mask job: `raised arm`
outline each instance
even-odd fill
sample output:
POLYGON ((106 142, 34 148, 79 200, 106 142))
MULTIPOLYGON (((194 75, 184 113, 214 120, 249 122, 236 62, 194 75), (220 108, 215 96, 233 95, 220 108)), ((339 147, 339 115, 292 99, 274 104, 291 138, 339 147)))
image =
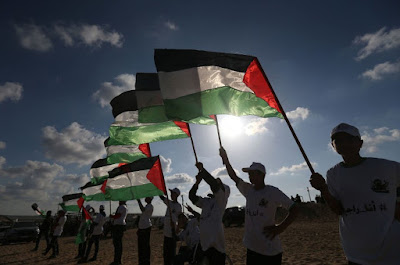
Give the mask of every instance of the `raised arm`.
POLYGON ((137 199, 138 204, 142 213, 146 210, 145 209, 140 199, 137 199))
POLYGON ((230 163, 226 152, 224 148, 222 146, 220 149, 220 155, 222 159, 225 165, 229 176, 237 185, 240 179, 241 180, 236 174, 233 168, 230 163))
POLYGON ((190 213, 192 213, 195 217, 195 218, 199 220, 200 218, 200 214, 193 209, 192 207, 187 204, 185 205, 187 206, 185 206, 190 213))
POLYGON ((310 183, 312 187, 320 191, 322 196, 332 211, 338 215, 342 215, 344 211, 342 205, 340 201, 333 197, 329 190, 324 178, 319 173, 315 173, 311 175, 310 179, 310 183))
POLYGON ((210 186, 213 193, 217 192, 221 187, 215 178, 206 170, 204 168, 202 163, 198 162, 197 164, 196 162, 196 167, 197 167, 199 171, 199 175, 200 175, 202 179, 204 179, 206 183, 210 186))
POLYGON ((200 197, 196 195, 198 188, 198 186, 202 179, 200 173, 196 175, 196 181, 189 192, 189 198, 193 204, 196 204, 200 197))

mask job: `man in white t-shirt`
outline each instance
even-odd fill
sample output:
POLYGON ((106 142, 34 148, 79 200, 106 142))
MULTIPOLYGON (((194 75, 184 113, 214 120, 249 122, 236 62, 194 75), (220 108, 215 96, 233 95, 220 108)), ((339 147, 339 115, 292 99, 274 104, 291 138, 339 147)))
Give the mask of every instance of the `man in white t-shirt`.
POLYGON ((189 198, 193 204, 202 209, 200 220, 200 243, 205 256, 208 260, 209 264, 214 265, 225 264, 226 254, 224 232, 224 228, 222 223, 222 219, 230 193, 230 188, 219 179, 215 179, 208 171, 204 169, 202 163, 197 163, 196 167, 200 170, 196 177, 196 181, 189 193, 189 198), (208 198, 199 197, 196 194, 199 185, 202 179, 204 179, 209 184, 213 194, 208 198))
POLYGON ((95 249, 93 257, 88 261, 96 261, 99 248, 99 243, 100 237, 103 233, 103 226, 106 221, 106 215, 104 205, 100 205, 99 210, 94 220, 89 233, 89 240, 85 255, 83 259, 82 258, 82 262, 86 262, 89 256, 93 243, 95 243, 95 249))
POLYGON ((164 219, 164 228, 163 226, 164 238, 163 251, 164 265, 169 265, 173 264, 173 260, 175 256, 176 252, 176 247, 175 230, 177 222, 178 216, 182 211, 182 206, 178 203, 177 199, 180 194, 180 190, 177 188, 173 188, 175 189, 170 189, 171 195, 171 200, 168 200, 165 196, 160 196, 161 200, 167 205, 166 213, 164 219), (170 214, 171 211, 171 216, 170 214), (171 222, 172 219, 172 224, 171 222))
POLYGON ((339 216, 340 234, 342 245, 349 264, 376 265, 400 265, 400 163, 383 159, 361 157, 359 153, 363 143, 358 128, 342 122, 331 131, 331 144, 338 154, 342 156, 344 160, 327 171, 327 182, 319 173, 311 174, 310 183, 315 189, 319 190, 329 207, 339 216))
POLYGON ((248 183, 239 178, 236 174, 230 163, 225 150, 221 147, 220 152, 223 162, 226 166, 229 176, 236 184, 239 190, 246 199, 245 231, 244 240, 244 244, 247 249, 247 254, 246 263, 249 265, 263 264, 278 265, 282 263, 282 249, 280 240, 278 235, 284 231, 293 221, 297 214, 298 210, 296 205, 292 200, 276 187, 269 185, 265 185, 265 179, 266 171, 264 165, 254 162, 250 167, 241 169, 248 174, 250 183, 248 183), (279 224, 275 224, 275 215, 278 207, 289 209, 288 214, 284 221, 279 224))
POLYGON ((139 219, 137 234, 138 240, 138 259, 139 265, 150 265, 150 257, 151 253, 150 248, 150 239, 152 224, 150 219, 152 215, 153 211, 153 206, 151 203, 154 197, 146 197, 144 201, 148 204, 144 207, 141 201, 137 200, 142 213, 139 219))
POLYGON ((119 206, 116 211, 114 215, 110 215, 110 217, 114 219, 112 230, 113 231, 112 236, 113 236, 114 254, 114 260, 112 264, 113 265, 118 265, 122 263, 121 261, 122 257, 122 240, 125 229, 126 224, 127 210, 126 201, 119 201, 119 206))
POLYGON ((199 259, 202 255, 201 246, 199 245, 200 239, 199 220, 195 217, 189 220, 185 214, 181 213, 178 217, 177 233, 177 240, 185 242, 186 246, 181 246, 177 255, 174 260, 174 265, 182 265, 186 262, 192 262, 199 259))
POLYGON ((51 241, 49 245, 43 253, 43 255, 47 255, 47 254, 51 248, 52 250, 52 254, 49 258, 54 258, 59 254, 59 250, 58 239, 61 235, 62 234, 64 225, 67 219, 63 210, 59 210, 55 219, 52 226, 52 237, 51 241))

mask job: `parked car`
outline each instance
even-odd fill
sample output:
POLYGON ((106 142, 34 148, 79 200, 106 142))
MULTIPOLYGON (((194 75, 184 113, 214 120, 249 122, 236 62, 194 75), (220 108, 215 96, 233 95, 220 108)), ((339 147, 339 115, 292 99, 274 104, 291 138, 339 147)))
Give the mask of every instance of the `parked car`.
POLYGON ((237 224, 235 225, 240 226, 244 223, 245 219, 245 207, 235 206, 237 207, 232 207, 225 209, 225 211, 223 217, 223 223, 225 227, 229 227, 233 224, 237 224))
POLYGON ((2 239, 2 243, 5 244, 20 242, 28 242, 35 241, 39 233, 39 228, 37 224, 33 222, 16 222, 14 223, 13 223, 12 227, 4 231, 4 235, 2 239))

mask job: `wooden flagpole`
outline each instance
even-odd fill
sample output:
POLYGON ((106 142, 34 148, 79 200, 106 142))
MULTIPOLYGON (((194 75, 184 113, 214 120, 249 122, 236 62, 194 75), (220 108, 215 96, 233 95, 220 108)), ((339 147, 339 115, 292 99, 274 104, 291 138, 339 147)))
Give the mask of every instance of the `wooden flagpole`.
POLYGON ((264 77, 268 84, 271 89, 271 91, 273 94, 279 107, 282 112, 282 114, 292 134, 302 154, 312 174, 316 173, 315 172, 303 148, 291 125, 291 124, 287 117, 285 112, 282 107, 273 89, 271 84, 268 79, 257 58, 256 57, 256 62, 264 77))
POLYGON ((192 134, 191 132, 189 123, 187 123, 188 125, 188 129, 189 133, 192 146, 195 158, 196 163, 197 165, 198 161, 197 155, 195 149, 194 143, 192 138, 192 134))

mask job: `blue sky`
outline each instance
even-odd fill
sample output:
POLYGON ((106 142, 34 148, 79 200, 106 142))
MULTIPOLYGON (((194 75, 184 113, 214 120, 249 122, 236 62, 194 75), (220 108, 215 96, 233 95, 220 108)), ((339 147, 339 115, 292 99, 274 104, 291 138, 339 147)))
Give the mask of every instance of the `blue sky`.
MULTIPOLYGON (((258 57, 315 170, 323 174, 341 158, 330 149, 329 130, 342 121, 358 126, 364 140, 362 155, 378 157, 399 161, 400 149, 400 107, 399 103, 400 59, 400 3, 396 1, 163 1, 129 1, 114 3, 103 1, 34 1, 1 1, 0 6, 0 121, 0 214, 33 214, 30 205, 35 201, 41 208, 55 210, 63 194, 78 192, 77 188, 89 180, 89 168, 94 161, 105 156, 103 143, 113 119, 108 102, 123 91, 134 89, 136 72, 156 72, 152 54, 156 48, 196 49, 220 52, 248 54, 258 57)), ((255 117, 244 117, 232 120, 221 116, 220 121, 223 145, 227 151, 232 164, 243 179, 249 180, 240 170, 255 161, 265 164, 267 169, 266 182, 279 188, 289 196, 299 194, 308 202, 307 186, 313 200, 317 193, 308 183, 310 173, 286 124, 277 118, 263 119, 255 117)), ((190 139, 151 143, 152 154, 162 156, 164 172, 168 188, 179 187, 184 195, 185 202, 197 171, 190 139)), ((198 158, 210 172, 221 177, 232 188, 228 206, 245 205, 244 199, 227 176, 218 153, 219 145, 215 126, 191 126, 198 158)), ((162 215, 166 211, 159 199, 154 199, 155 215, 162 215)), ((136 202, 128 202, 130 212, 139 212, 136 202)), ((199 190, 200 195, 206 195, 209 189, 204 183, 199 190)))

